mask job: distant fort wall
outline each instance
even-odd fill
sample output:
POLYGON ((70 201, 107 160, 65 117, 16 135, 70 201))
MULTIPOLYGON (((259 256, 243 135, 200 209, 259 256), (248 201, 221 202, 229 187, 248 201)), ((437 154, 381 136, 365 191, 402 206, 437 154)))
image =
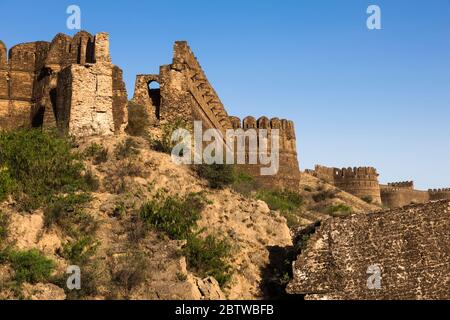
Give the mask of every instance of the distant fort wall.
POLYGON ((381 204, 380 187, 378 179, 378 174, 375 168, 370 167, 338 168, 334 168, 316 165, 314 170, 306 170, 306 172, 315 176, 335 186, 340 189, 360 198, 370 198, 373 203, 381 204))

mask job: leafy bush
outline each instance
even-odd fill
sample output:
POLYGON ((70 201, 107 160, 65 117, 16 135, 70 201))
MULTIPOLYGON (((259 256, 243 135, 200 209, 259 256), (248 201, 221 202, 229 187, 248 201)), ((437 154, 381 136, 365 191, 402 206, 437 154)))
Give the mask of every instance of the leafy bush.
POLYGON ((201 164, 192 166, 199 177, 207 180, 210 187, 214 189, 222 189, 227 186, 231 185, 235 180, 235 174, 234 169, 232 165, 222 164, 201 164))
POLYGON ((228 282, 231 276, 231 266, 226 262, 226 258, 230 256, 231 250, 231 246, 226 239, 220 239, 213 235, 210 235, 203 239, 196 235, 192 235, 187 239, 187 243, 183 249, 183 252, 187 259, 188 267, 192 269, 203 277, 209 276, 213 276, 218 282, 222 286, 228 282))
POLYGON ((362 199, 362 200, 369 204, 373 203, 373 197, 369 195, 367 195, 360 198, 362 199))
POLYGON ((100 186, 100 181, 98 177, 90 170, 87 170, 84 176, 84 178, 86 185, 86 190, 94 192, 98 190, 100 186))
POLYGON ((1 245, 2 241, 6 239, 8 235, 8 231, 10 222, 10 218, 4 213, 1 210, 0 213, 0 243, 1 245))
POLYGON ((166 123, 161 126, 162 133, 160 139, 151 139, 151 147, 156 151, 171 154, 172 150, 178 142, 172 142, 172 133, 178 129, 182 129, 191 130, 191 126, 187 122, 182 119, 177 119, 171 123, 166 123))
POLYGON ((61 256, 67 260, 68 260, 73 264, 81 266, 81 265, 85 265, 90 258, 95 255, 100 242, 94 240, 91 236, 81 236, 78 240, 70 241, 64 244, 62 249, 61 256))
POLYGON ((78 194, 71 194, 54 196, 50 201, 44 212, 44 222, 46 227, 50 227, 53 223, 57 225, 69 236, 78 237, 84 234, 91 234, 96 230, 97 225, 91 216, 84 210, 87 204, 91 199, 91 195, 84 193, 78 194))
POLYGON ((129 252, 124 256, 120 259, 118 268, 113 272, 112 276, 112 280, 115 285, 120 288, 125 290, 125 294, 127 299, 133 289, 137 287, 145 281, 148 268, 148 263, 146 258, 144 254, 140 252, 129 252))
POLYGON ((128 106, 128 125, 126 130, 129 135, 136 136, 146 137, 147 133, 146 129, 148 128, 150 124, 148 111, 145 106, 129 101, 128 106))
POLYGON ((55 268, 55 263, 50 259, 44 256, 37 250, 33 249, 28 251, 10 251, 7 258, 10 263, 12 268, 14 271, 14 280, 20 283, 25 282, 34 284, 40 282, 46 282, 55 268))
POLYGON ((96 143, 91 143, 85 150, 83 154, 85 158, 92 159, 94 164, 98 164, 106 162, 108 159, 108 150, 101 145, 96 143))
POLYGON ((302 197, 298 193, 286 190, 266 190, 262 189, 257 192, 256 197, 257 199, 262 200, 267 203, 267 204, 271 210, 278 210, 286 219, 289 227, 294 227, 298 225, 300 221, 299 213, 304 202, 302 197))
POLYGON ((135 156, 139 154, 140 152, 138 143, 132 138, 128 138, 123 142, 119 143, 116 147, 115 152, 116 158, 117 160, 121 160, 135 156))
POLYGON ((344 204, 339 204, 337 205, 333 205, 329 207, 328 206, 327 213, 330 215, 335 217, 339 217, 346 216, 352 214, 353 211, 352 208, 344 204))
POLYGON ((201 212, 204 208, 207 201, 202 193, 191 193, 184 197, 173 197, 167 196, 162 192, 159 191, 155 199, 143 205, 140 211, 140 217, 147 225, 165 233, 172 239, 179 240, 187 240, 186 244, 182 251, 186 257, 189 267, 202 276, 212 276, 218 281, 220 285, 224 285, 231 277, 231 267, 227 264, 225 259, 230 255, 231 247, 226 239, 220 239, 213 235, 209 235, 204 239, 200 238, 194 231, 201 212))
POLYGON ((234 170, 234 175, 233 182, 231 186, 232 189, 237 192, 240 193, 245 196, 249 197, 252 193, 254 191, 258 189, 259 188, 258 184, 252 176, 245 172, 238 170, 234 170))
MULTIPOLYGON (((86 188, 86 184, 82 176, 83 166, 80 155, 71 151, 71 141, 54 133, 34 129, 16 131, 0 132, 0 167, 7 168, 6 174, 3 168, 0 180, 1 189, 5 190, 5 186, 11 185, 11 179, 16 185, 15 196, 23 210, 33 210, 43 205, 52 195, 62 192, 69 192, 86 188)), ((7 192, 12 192, 7 187, 7 192)), ((4 197, 6 191, 2 191, 4 197)))
POLYGON ((259 190, 256 197, 261 200, 265 201, 271 210, 278 210, 283 213, 295 211, 301 207, 303 203, 303 199, 298 193, 286 190, 282 191, 278 190, 259 190))
POLYGON ((0 168, 0 201, 1 201, 5 200, 8 195, 14 191, 16 184, 14 180, 12 179, 8 168, 4 167, 5 168, 0 168))
POLYGON ((155 199, 144 204, 140 211, 140 216, 148 225, 166 233, 170 238, 179 240, 188 238, 200 217, 200 213, 204 208, 206 201, 203 195, 198 193, 191 193, 184 197, 166 197, 163 193, 159 192, 155 199))
POLYGON ((336 191, 332 190, 325 190, 318 192, 319 193, 313 195, 313 200, 316 202, 321 202, 326 200, 335 198, 336 194, 336 191))

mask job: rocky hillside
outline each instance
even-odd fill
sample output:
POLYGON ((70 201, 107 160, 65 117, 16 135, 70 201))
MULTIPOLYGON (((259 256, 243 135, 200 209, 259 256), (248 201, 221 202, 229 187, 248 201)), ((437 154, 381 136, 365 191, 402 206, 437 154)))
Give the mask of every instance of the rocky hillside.
MULTIPOLYGON (((67 142, 63 139, 36 132, 21 134, 5 134, 1 135, 0 169, 0 299, 36 299, 254 299, 280 296, 292 273, 290 263, 296 256, 291 237, 298 230, 332 216, 342 216, 378 208, 303 173, 298 192, 260 190, 243 176, 237 184, 212 185, 210 181, 199 177, 199 172, 189 167, 174 164, 168 155, 144 138, 127 136, 99 137, 67 142), (81 290, 67 289, 67 268, 74 265, 81 268, 81 290)), ((223 176, 235 173, 223 172, 223 176)))
POLYGON ((5 258, 0 270, 2 282, 1 298, 48 298, 53 299, 74 298, 102 299, 109 298, 148 299, 251 299, 263 297, 263 279, 271 276, 265 268, 269 263, 269 248, 275 246, 284 247, 292 245, 290 234, 285 219, 278 212, 270 210, 264 201, 250 199, 228 189, 220 190, 208 188, 207 182, 199 179, 190 168, 176 165, 171 162, 169 155, 151 150, 144 139, 124 137, 94 138, 78 142, 75 149, 84 154, 85 172, 97 189, 90 193, 90 200, 82 206, 83 214, 88 216, 83 223, 95 224, 95 231, 81 236, 67 230, 65 222, 48 225, 49 216, 48 209, 40 208, 26 212, 20 210, 18 201, 10 195, 1 206, 2 220, 8 221, 7 235, 3 241, 15 252, 26 253, 35 248, 46 258, 54 262, 55 266, 49 276, 18 282, 15 262, 5 258), (175 239, 157 228, 147 227, 140 217, 141 209, 145 203, 155 198, 182 199, 193 193, 201 193, 205 202, 195 228, 201 240, 210 235, 227 243, 226 255, 218 263, 227 263, 230 268, 221 272, 232 276, 220 286, 217 280, 208 274, 214 274, 215 265, 208 270, 203 269, 201 260, 209 257, 190 257, 190 264, 182 250, 187 246, 187 239, 175 239), (65 271, 70 264, 81 264, 82 278, 82 291, 74 293, 64 288, 65 271))

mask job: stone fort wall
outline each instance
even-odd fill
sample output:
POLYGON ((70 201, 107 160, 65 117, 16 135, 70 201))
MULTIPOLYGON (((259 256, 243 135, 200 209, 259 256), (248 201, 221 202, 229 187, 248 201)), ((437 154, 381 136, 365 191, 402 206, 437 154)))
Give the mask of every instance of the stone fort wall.
POLYGON ((203 129, 215 128, 220 130, 225 138, 226 129, 258 130, 263 128, 269 130, 275 128, 280 130, 280 170, 276 176, 261 176, 260 171, 261 165, 241 165, 240 168, 248 172, 262 185, 266 187, 287 188, 297 190, 300 176, 296 150, 295 130, 293 122, 276 118, 270 120, 266 117, 262 117, 257 120, 253 117, 247 117, 241 121, 238 117, 229 116, 218 95, 208 80, 202 68, 186 41, 177 41, 174 46, 174 56, 171 64, 161 66, 159 74, 137 75, 133 100, 136 104, 143 105, 149 110, 149 122, 154 126, 159 126, 165 123, 180 119, 190 122, 197 120, 202 121, 203 129), (159 89, 153 89, 149 87, 153 83, 159 83, 159 89))
POLYGON ((102 134, 109 134, 120 131, 126 123, 126 90, 122 78, 122 72, 119 68, 112 65, 109 50, 109 36, 105 33, 100 33, 94 36, 82 30, 73 37, 59 33, 51 42, 42 41, 20 44, 12 47, 7 55, 6 46, 0 41, 0 129, 7 129, 38 127, 42 126, 55 127, 70 131, 73 135, 102 134), (86 93, 86 99, 82 98, 86 93))
POLYGON ((375 168, 371 167, 338 168, 333 168, 317 165, 316 165, 314 170, 306 170, 306 172, 315 176, 331 184, 344 191, 361 198, 370 197, 373 203, 381 204, 380 187, 378 179, 378 174, 375 168))

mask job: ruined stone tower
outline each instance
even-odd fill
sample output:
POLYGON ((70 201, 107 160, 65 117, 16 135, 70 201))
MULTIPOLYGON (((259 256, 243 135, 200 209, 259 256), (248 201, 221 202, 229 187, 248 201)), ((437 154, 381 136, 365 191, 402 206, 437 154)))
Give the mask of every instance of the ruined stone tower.
POLYGON ((5 129, 39 127, 56 127, 75 136, 98 135, 109 135, 123 130, 126 123, 126 108, 127 98, 125 86, 122 79, 122 71, 111 63, 108 34, 102 32, 94 36, 82 30, 73 37, 59 33, 51 42, 42 41, 20 44, 11 48, 7 57, 5 45, 0 42, 0 128, 5 129))
POLYGON ((174 54, 172 64, 160 66, 160 74, 137 75, 133 101, 134 103, 145 106, 149 114, 149 121, 152 125, 156 126, 179 119, 191 122, 195 120, 202 121, 203 129, 215 128, 221 131, 224 136, 227 129, 237 129, 241 127, 244 131, 250 129, 280 129, 280 169, 277 175, 271 176, 261 176, 260 171, 261 165, 241 165, 240 167, 252 175, 262 186, 269 187, 287 188, 297 190, 299 181, 299 169, 297 157, 294 125, 292 121, 275 118, 270 120, 266 117, 262 117, 257 120, 252 117, 247 117, 242 121, 238 118, 229 116, 218 95, 208 80, 196 57, 186 42, 180 40, 174 44, 174 54), (159 89, 152 89, 148 87, 153 83, 159 84, 159 89))
POLYGON ((306 172, 326 181, 331 184, 334 185, 342 190, 361 198, 370 198, 374 204, 381 204, 380 187, 378 179, 378 174, 375 168, 371 167, 364 167, 346 168, 340 169, 336 168, 332 168, 316 165, 314 170, 307 170, 306 172))

